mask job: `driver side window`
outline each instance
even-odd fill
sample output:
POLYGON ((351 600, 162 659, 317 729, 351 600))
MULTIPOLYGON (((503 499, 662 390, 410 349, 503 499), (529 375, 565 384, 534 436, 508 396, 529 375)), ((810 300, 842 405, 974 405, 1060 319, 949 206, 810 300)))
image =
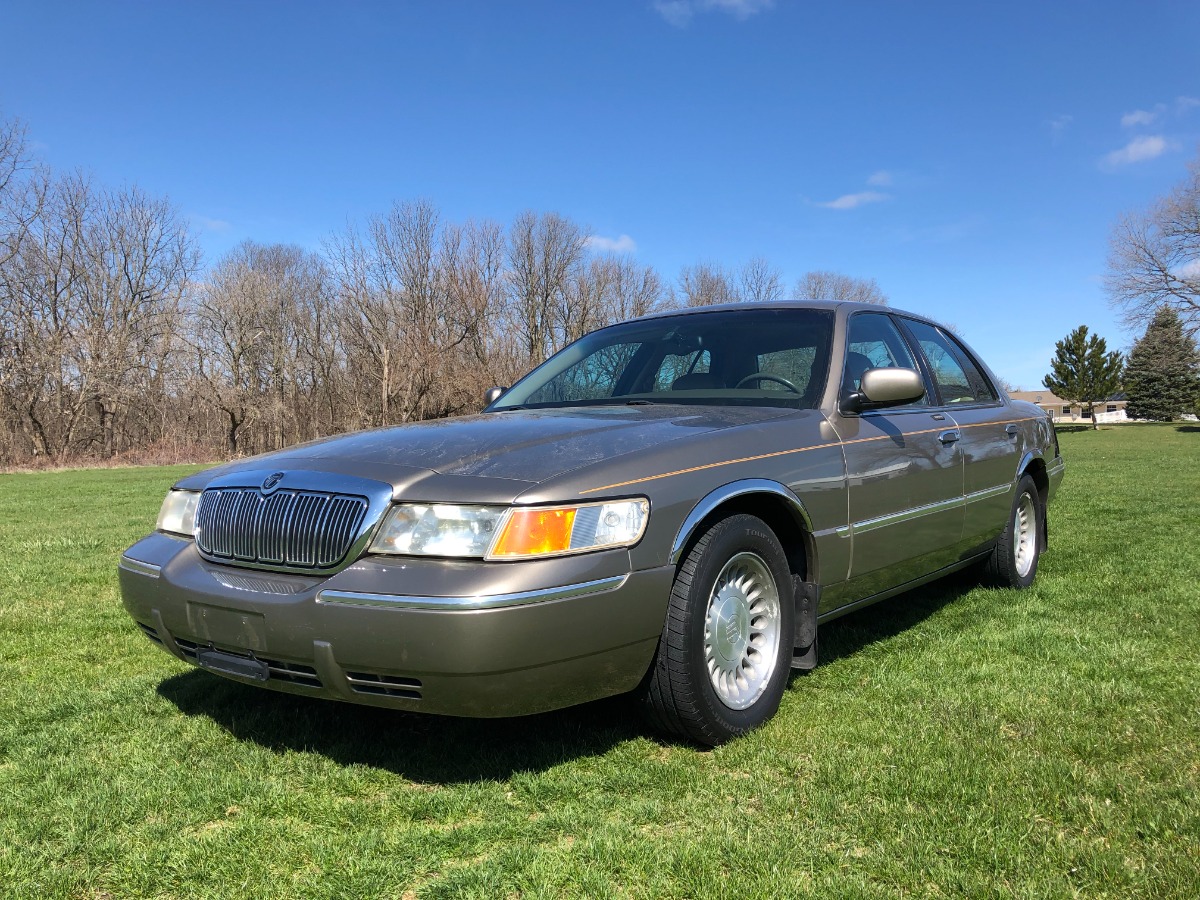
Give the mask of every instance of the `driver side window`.
MULTIPOLYGON (((848 326, 848 345, 842 384, 843 395, 860 390, 862 374, 870 368, 902 367, 914 369, 918 368, 904 339, 890 316, 876 313, 857 313, 850 318, 848 326)), ((928 393, 920 399, 908 405, 922 406, 929 404, 928 393)))

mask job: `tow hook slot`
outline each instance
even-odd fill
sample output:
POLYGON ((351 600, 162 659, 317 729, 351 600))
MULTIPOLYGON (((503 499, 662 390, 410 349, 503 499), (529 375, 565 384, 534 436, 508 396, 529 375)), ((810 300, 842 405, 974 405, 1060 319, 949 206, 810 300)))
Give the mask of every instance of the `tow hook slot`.
POLYGON ((213 649, 197 649, 196 662, 200 667, 219 674, 265 682, 271 677, 267 663, 252 657, 245 657, 213 649))

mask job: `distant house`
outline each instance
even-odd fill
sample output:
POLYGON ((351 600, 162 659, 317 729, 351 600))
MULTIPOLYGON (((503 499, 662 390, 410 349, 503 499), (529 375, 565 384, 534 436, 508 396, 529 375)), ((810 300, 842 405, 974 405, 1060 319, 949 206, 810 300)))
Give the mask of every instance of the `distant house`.
MULTIPOLYGON (((1058 397, 1046 389, 1039 391, 1013 391, 1008 394, 1013 398, 1034 403, 1046 411, 1055 422, 1064 424, 1077 423, 1091 423, 1086 408, 1058 397)), ((1103 401, 1097 401, 1094 405, 1097 423, 1109 423, 1129 421, 1126 412, 1127 398, 1124 392, 1115 394, 1103 401)))

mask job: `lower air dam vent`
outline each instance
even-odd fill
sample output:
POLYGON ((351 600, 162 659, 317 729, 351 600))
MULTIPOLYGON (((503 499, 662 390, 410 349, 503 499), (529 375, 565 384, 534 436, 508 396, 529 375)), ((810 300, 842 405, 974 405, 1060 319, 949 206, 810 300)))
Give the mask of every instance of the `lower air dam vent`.
POLYGON ((347 677, 353 690, 358 693, 417 700, 421 699, 422 682, 415 678, 360 672, 347 672, 347 677))

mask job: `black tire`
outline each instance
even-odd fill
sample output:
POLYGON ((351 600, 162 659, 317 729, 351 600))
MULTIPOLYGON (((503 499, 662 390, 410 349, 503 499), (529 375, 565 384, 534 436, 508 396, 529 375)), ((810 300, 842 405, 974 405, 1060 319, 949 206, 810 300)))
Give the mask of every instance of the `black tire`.
POLYGON ((1041 553, 1044 549, 1045 521, 1045 508, 1035 483, 1028 474, 1018 481, 1012 506, 1005 526, 984 566, 984 577, 987 582, 998 587, 1022 589, 1029 587, 1035 579, 1041 553))
POLYGON ((788 680, 794 633, 794 598, 788 560, 775 534, 761 519, 740 513, 717 522, 700 537, 679 567, 672 589, 667 617, 651 669, 641 687, 641 707, 652 728, 713 747, 758 727, 776 713, 788 680), (777 600, 772 608, 771 589, 777 600), (710 601, 715 614, 709 619, 710 601))

